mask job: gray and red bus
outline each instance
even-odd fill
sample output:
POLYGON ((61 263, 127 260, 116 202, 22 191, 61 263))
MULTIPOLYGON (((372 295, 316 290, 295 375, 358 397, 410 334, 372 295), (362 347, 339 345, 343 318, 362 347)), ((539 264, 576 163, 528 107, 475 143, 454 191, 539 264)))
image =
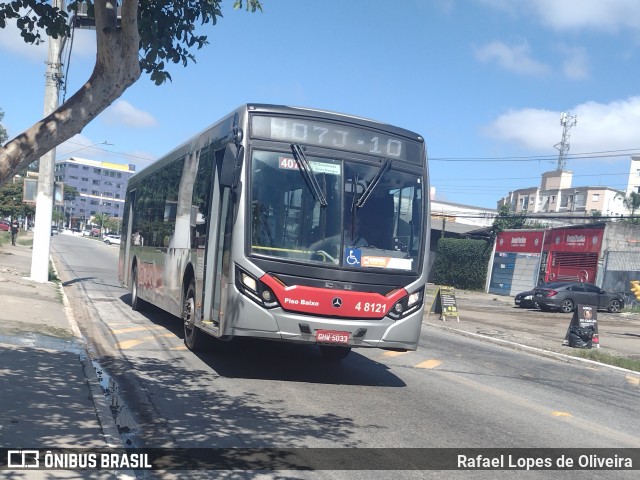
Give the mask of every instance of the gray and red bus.
POLYGON ((135 311, 150 303, 182 319, 186 347, 195 350, 201 348, 205 333, 225 341, 240 336, 318 345, 324 358, 343 359, 355 346, 404 351, 417 349, 422 322, 429 247, 429 186, 425 141, 420 135, 401 128, 354 116, 305 108, 247 103, 130 178, 127 189, 119 263, 119 281, 131 291, 131 305, 135 311))

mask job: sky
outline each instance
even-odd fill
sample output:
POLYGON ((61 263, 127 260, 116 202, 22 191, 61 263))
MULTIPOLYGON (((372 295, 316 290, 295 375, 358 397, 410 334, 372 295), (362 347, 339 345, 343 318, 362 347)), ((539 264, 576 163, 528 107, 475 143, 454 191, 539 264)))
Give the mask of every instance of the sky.
MULTIPOLYGON (((197 63, 169 67, 173 81, 157 87, 146 74, 78 135, 56 148, 56 159, 77 157, 135 165, 138 171, 244 103, 270 103, 330 110, 370 118, 412 130, 426 138, 431 183, 437 200, 494 209, 498 200, 514 189, 540 186, 541 174, 557 169, 558 145, 562 139, 561 112, 576 116, 576 125, 570 129, 570 146, 566 169, 573 172, 573 187, 601 185, 626 190, 631 155, 640 155, 640 1, 624 0, 262 0, 263 13, 232 9, 233 0, 222 0, 223 19, 198 31, 209 36, 209 45, 195 52, 197 63)), ((26 45, 13 24, 0 31, 0 107, 5 113, 3 123, 11 139, 43 117, 47 46, 26 45)), ((90 30, 78 30, 65 66, 67 99, 89 78, 95 59, 95 33, 90 30)))

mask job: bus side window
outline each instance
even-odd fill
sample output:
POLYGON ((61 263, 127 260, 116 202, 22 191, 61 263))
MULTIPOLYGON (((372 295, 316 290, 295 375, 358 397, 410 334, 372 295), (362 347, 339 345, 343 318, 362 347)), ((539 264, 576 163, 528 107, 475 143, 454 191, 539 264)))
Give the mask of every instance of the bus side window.
POLYGON ((214 166, 213 159, 208 150, 203 150, 200 155, 197 174, 192 196, 191 246, 197 248, 205 248, 210 213, 209 208, 211 201, 211 193, 213 186, 213 178, 214 166))

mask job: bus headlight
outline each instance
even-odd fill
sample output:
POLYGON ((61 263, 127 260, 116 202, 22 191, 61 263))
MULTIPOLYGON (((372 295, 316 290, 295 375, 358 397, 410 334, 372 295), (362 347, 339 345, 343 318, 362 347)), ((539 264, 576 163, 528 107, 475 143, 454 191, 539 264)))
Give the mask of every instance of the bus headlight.
POLYGON ((392 309, 388 312, 388 316, 395 320, 405 317, 422 307, 423 301, 423 293, 424 289, 420 287, 420 289, 404 297, 396 303, 392 309))
POLYGON ((240 292, 260 305, 266 308, 273 308, 279 306, 279 303, 275 295, 269 287, 262 282, 243 270, 236 266, 236 286, 240 292))
POLYGON ((256 279, 255 279, 249 275, 243 272, 241 272, 241 276, 242 282, 245 286, 252 290, 252 291, 257 292, 257 283, 256 279))
POLYGON ((408 296, 407 305, 410 307, 416 303, 417 302, 421 301, 422 295, 422 288, 418 291, 413 293, 408 296))

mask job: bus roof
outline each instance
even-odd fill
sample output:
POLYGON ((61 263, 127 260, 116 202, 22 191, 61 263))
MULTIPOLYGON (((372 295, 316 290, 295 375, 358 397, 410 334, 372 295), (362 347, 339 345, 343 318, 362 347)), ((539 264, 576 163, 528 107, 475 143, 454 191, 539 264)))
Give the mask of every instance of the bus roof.
POLYGON ((237 115, 248 113, 262 113, 294 115, 318 118, 331 121, 348 122, 374 129, 382 130, 405 137, 417 142, 423 143, 424 139, 421 135, 409 130, 389 124, 366 118, 332 111, 303 107, 257 103, 247 103, 240 106, 214 123, 205 128, 134 175, 129 180, 129 185, 133 185, 142 179, 161 168, 165 165, 186 154, 195 140, 237 115))

